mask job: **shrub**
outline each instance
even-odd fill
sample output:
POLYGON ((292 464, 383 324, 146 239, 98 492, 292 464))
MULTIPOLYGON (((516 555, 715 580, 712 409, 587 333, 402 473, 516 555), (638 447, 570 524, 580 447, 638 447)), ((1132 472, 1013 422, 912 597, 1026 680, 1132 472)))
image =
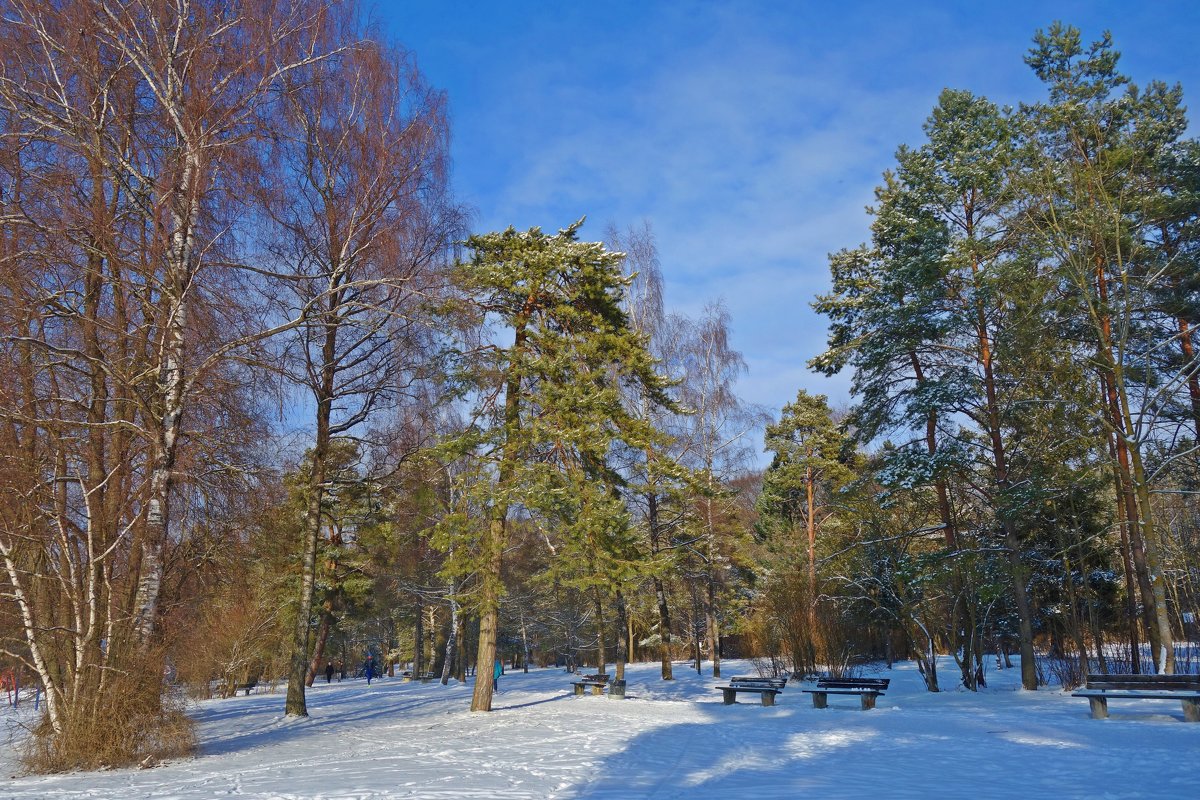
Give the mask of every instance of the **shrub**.
POLYGON ((23 765, 31 772, 48 773, 135 765, 151 766, 164 759, 189 755, 195 748, 194 725, 184 712, 184 698, 173 692, 164 691, 161 658, 156 654, 146 654, 137 663, 120 668, 108 667, 102 689, 99 682, 87 696, 77 697, 63 709, 61 730, 55 732, 47 716, 34 728, 22 754, 23 765))

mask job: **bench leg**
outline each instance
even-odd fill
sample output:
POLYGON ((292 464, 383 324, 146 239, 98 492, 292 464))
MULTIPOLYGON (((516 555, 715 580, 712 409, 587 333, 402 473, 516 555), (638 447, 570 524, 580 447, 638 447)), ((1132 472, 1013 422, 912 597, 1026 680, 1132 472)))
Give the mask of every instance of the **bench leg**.
POLYGON ((579 696, 583 696, 583 690, 584 688, 582 684, 576 684, 573 686, 575 695, 579 696))
POLYGON ((823 692, 813 692, 812 695, 814 708, 822 709, 827 708, 827 694, 823 692))
POLYGON ((865 693, 861 695, 861 706, 862 710, 870 710, 875 708, 877 695, 873 693, 865 693))
POLYGON ((594 685, 590 688, 592 688, 592 694, 596 696, 602 695, 603 690, 603 686, 599 685, 594 685))
POLYGON ((1200 700, 1192 699, 1184 699, 1182 702, 1185 720, 1189 722, 1200 722, 1200 700))
POLYGON ((1088 697, 1091 710, 1091 715, 1093 719, 1104 719, 1108 718, 1107 701, 1106 697, 1088 697))
POLYGON ((729 689, 723 689, 723 703, 727 705, 736 703, 736 691, 729 689))
POLYGON ((761 692, 761 702, 763 706, 773 706, 775 702, 775 692, 761 692))

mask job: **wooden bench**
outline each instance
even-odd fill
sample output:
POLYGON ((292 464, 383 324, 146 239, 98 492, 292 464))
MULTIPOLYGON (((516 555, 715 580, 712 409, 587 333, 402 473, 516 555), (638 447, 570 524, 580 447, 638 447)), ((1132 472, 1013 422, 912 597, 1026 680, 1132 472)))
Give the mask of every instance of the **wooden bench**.
POLYGON ((723 692, 723 703, 727 705, 736 703, 736 694, 741 693, 748 693, 759 694, 762 706, 773 706, 775 702, 775 697, 780 694, 786 685, 786 678, 768 678, 745 676, 735 676, 730 679, 730 685, 715 687, 723 692))
POLYGON ((875 707, 877 697, 884 694, 891 679, 867 678, 847 678, 843 679, 819 679, 815 689, 803 689, 804 692, 812 694, 814 708, 827 708, 829 694, 844 695, 856 695, 860 697, 862 710, 869 710, 875 707))
POLYGON ((233 694, 240 690, 244 690, 244 696, 248 696, 251 690, 255 688, 258 682, 257 678, 251 678, 246 683, 238 684, 234 686, 233 694))
POLYGON ((1092 719, 1104 719, 1108 717, 1107 702, 1109 698, 1180 700, 1182 704, 1185 720, 1189 722, 1200 722, 1200 675, 1140 675, 1088 675, 1085 688, 1072 693, 1072 697, 1085 697, 1089 699, 1092 719))
POLYGON ((575 695, 583 695, 585 687, 591 687, 593 695, 600 696, 607 685, 609 676, 607 674, 583 675, 581 680, 572 683, 575 695))

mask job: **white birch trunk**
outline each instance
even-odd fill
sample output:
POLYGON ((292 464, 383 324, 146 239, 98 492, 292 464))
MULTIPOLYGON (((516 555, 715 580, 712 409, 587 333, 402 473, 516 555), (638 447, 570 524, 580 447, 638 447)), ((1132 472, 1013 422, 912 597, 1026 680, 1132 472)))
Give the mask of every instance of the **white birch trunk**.
POLYGON ((61 693, 49 668, 49 664, 42 650, 37 633, 39 629, 25 588, 21 580, 23 573, 14 560, 13 546, 0 542, 0 555, 4 560, 5 568, 11 584, 13 596, 17 604, 34 666, 45 690, 45 699, 48 719, 56 734, 62 733, 61 693))
POLYGON ((160 358, 159 391, 162 410, 158 424, 156 448, 151 476, 145 528, 141 544, 141 567, 135 605, 135 629, 142 646, 147 646, 157 627, 163 566, 162 551, 167 539, 170 521, 169 504, 173 473, 186 398, 185 337, 188 324, 187 293, 192 276, 192 254, 197 208, 194 190, 200 167, 198 153, 188 153, 180 182, 173 188, 172 221, 174 226, 168 251, 164 289, 167 312, 162 334, 162 350, 160 358))
POLYGON ((443 670, 441 676, 441 685, 447 685, 452 671, 453 662, 456 655, 457 635, 459 620, 459 606, 455 597, 456 587, 451 583, 448 595, 450 607, 450 628, 445 645, 443 670))

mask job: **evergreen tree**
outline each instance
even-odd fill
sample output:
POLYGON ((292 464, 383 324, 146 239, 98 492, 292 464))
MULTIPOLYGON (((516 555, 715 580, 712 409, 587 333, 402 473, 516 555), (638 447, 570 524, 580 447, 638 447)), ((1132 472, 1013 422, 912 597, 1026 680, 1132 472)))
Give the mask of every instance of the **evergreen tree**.
POLYGON ((1167 604, 1167 589, 1151 493, 1155 470, 1147 461, 1159 441, 1172 439, 1180 424, 1178 416, 1164 413, 1188 387, 1188 377, 1196 372, 1195 360, 1164 371, 1163 343, 1190 341, 1190 328, 1180 328, 1177 315, 1164 315, 1157 298, 1170 293, 1175 278, 1169 233, 1165 239, 1156 214, 1161 208, 1158 167, 1186 128, 1181 89, 1154 82, 1142 90, 1116 69, 1120 57, 1107 34, 1085 49, 1078 29, 1057 23, 1038 33, 1026 61, 1048 88, 1048 102, 1025 107, 1028 210, 1024 220, 1043 249, 1047 269, 1064 290, 1062 315, 1081 343, 1079 354, 1090 365, 1100 388, 1092 411, 1108 430, 1121 512, 1139 587, 1145 622, 1158 672, 1174 671, 1174 648, 1167 604))
MULTIPOLYGON (((442 546, 456 545, 448 569, 477 575, 475 606, 480 619, 477 675, 489 675, 495 655, 503 559, 512 514, 552 517, 578 485, 569 478, 572 467, 607 470, 603 456, 615 439, 640 448, 654 438, 650 427, 627 412, 622 401, 622 387, 633 387, 658 404, 669 404, 663 379, 657 375, 644 339, 632 330, 622 304, 629 281, 621 273, 621 257, 598 243, 577 241, 582 220, 556 234, 513 230, 471 237, 466 244, 472 255, 456 269, 457 284, 466 303, 511 344, 489 344, 472 351, 464 374, 477 402, 473 425, 447 445, 452 451, 471 456, 492 479, 472 484, 486 517, 481 530, 456 517, 444 530, 458 535, 441 537, 442 546)), ((490 711, 492 690, 490 681, 476 680, 471 710, 490 711)))
POLYGON ((850 479, 852 473, 842 459, 850 456, 845 435, 837 426, 824 395, 812 395, 800 389, 795 401, 785 405, 779 421, 766 427, 765 443, 767 451, 774 453, 771 464, 763 475, 763 484, 757 506, 766 524, 778 528, 789 541, 783 545, 784 551, 794 555, 784 566, 790 572, 793 563, 806 561, 807 586, 804 595, 808 605, 805 622, 807 653, 803 663, 810 668, 816 664, 818 579, 817 574, 817 537, 835 511, 837 490, 850 479), (796 557, 805 550, 807 557, 796 557))

